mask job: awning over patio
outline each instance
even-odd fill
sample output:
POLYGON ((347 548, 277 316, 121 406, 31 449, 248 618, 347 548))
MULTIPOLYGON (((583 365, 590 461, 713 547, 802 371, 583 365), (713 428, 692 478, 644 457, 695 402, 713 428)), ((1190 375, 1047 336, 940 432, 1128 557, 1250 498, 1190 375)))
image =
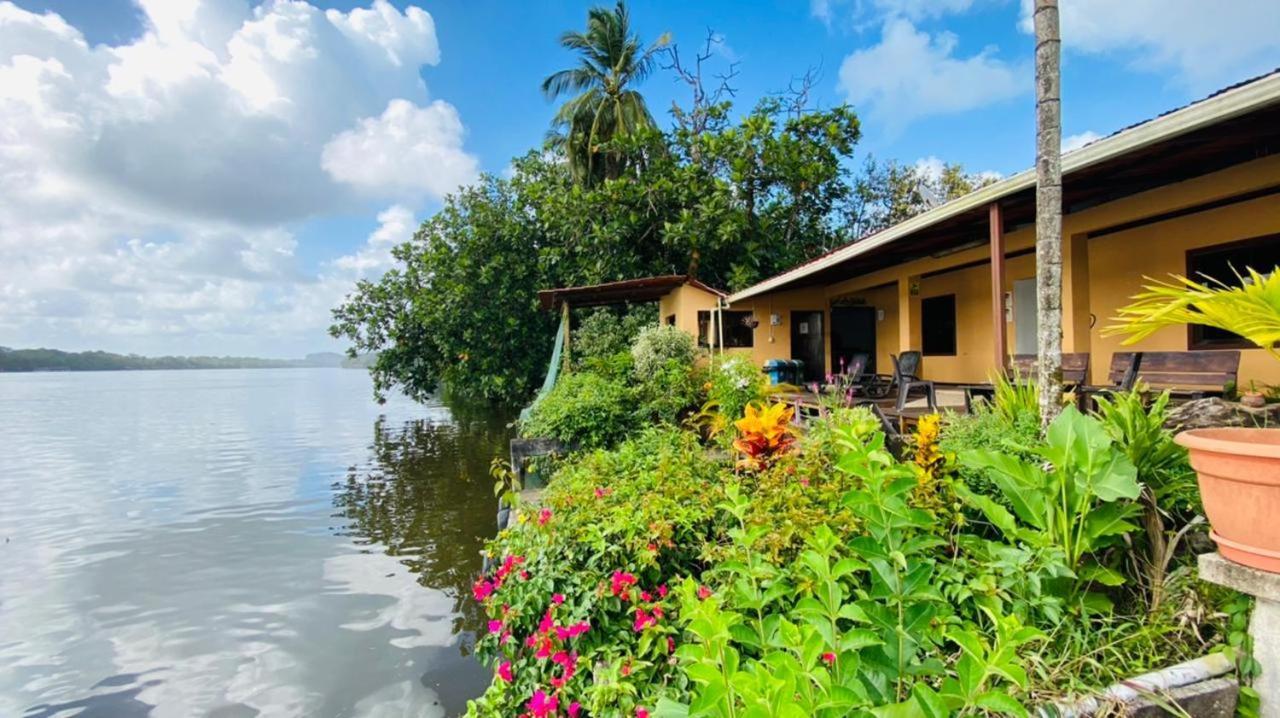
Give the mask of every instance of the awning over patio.
POLYGON ((710 287, 687 275, 662 275, 600 284, 550 289, 539 291, 538 296, 541 308, 548 311, 557 309, 566 303, 573 307, 585 307, 656 301, 680 286, 687 284, 720 296, 725 296, 724 292, 710 287))

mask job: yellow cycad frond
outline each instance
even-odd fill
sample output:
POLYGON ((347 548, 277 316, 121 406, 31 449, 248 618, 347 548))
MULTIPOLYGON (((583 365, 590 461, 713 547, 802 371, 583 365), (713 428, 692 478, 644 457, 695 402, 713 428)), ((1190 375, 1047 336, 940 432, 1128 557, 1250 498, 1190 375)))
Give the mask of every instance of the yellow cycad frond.
POLYGON ((1124 344, 1134 344, 1164 327, 1191 324, 1216 328, 1240 335, 1280 358, 1275 345, 1280 342, 1280 266, 1264 275, 1249 267, 1247 276, 1237 275, 1239 286, 1233 286, 1214 280, 1199 282, 1174 274, 1173 281, 1161 282, 1147 278, 1150 283, 1134 299, 1133 303, 1120 309, 1112 324, 1103 330, 1104 336, 1125 335, 1124 344))

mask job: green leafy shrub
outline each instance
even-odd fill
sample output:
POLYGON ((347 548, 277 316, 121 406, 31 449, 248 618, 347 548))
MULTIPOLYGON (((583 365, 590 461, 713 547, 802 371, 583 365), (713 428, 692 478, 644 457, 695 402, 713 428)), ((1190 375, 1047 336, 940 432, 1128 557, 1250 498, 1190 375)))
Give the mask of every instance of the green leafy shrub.
POLYGON ((635 377, 635 393, 641 418, 646 421, 676 425, 687 412, 698 405, 701 394, 702 374, 695 365, 671 359, 654 373, 635 377))
POLYGON ((631 396, 627 387, 608 378, 589 372, 571 372, 560 376, 553 390, 535 405, 530 415, 521 428, 524 436, 553 438, 586 449, 608 446, 620 440, 636 427, 636 416, 631 405, 631 396))
POLYGON ((503 717, 523 714, 536 694, 555 695, 563 714, 575 702, 585 715, 634 715, 637 707, 653 708, 663 695, 677 695, 682 682, 671 655, 680 633, 675 622, 676 605, 667 588, 696 571, 703 548, 717 533, 716 505, 722 496, 716 477, 721 467, 707 460, 693 435, 668 429, 646 429, 611 451, 588 452, 565 464, 552 481, 545 498, 546 509, 523 509, 516 528, 501 533, 488 548, 499 569, 476 582, 476 596, 490 616, 489 631, 477 644, 477 653, 499 672, 487 692, 470 706, 469 715, 503 717))
POLYGON ((601 365, 617 365, 619 355, 628 354, 633 343, 641 331, 657 322, 656 308, 652 305, 635 305, 621 313, 611 308, 599 307, 582 316, 572 336, 571 343, 573 360, 579 367, 599 372, 601 365))
POLYGON ((661 371, 672 361, 683 366, 691 366, 696 356, 696 347, 692 336, 676 327, 664 324, 647 327, 640 331, 631 347, 631 351, 636 376, 641 379, 661 371))
POLYGON ((746 406, 764 398, 767 382, 766 376, 747 359, 735 355, 723 360, 713 360, 708 373, 707 388, 708 411, 717 414, 713 419, 713 433, 719 433, 744 415, 746 406))

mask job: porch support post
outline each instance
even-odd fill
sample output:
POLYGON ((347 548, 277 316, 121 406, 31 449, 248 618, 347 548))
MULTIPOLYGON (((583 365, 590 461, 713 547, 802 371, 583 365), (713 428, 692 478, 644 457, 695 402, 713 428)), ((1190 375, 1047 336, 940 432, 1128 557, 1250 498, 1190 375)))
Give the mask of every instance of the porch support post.
POLYGON ((562 320, 565 326, 565 333, 563 347, 562 367, 566 369, 570 366, 570 357, 571 349, 570 345, 571 333, 571 321, 570 306, 567 300, 562 303, 562 320))
POLYGON ((998 202, 994 202, 989 205, 989 228, 991 276, 992 315, 993 327, 995 372, 1002 372, 1006 363, 1007 351, 1007 329, 1005 317, 1004 297, 1005 255, 1002 212, 998 202))

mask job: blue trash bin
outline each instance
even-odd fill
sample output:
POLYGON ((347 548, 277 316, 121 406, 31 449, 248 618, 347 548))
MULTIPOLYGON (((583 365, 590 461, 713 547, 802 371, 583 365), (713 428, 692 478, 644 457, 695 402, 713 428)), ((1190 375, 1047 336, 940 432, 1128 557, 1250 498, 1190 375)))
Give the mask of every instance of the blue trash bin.
POLYGON ((784 382, 789 374, 789 369, 785 360, 776 359, 772 359, 765 362, 764 367, 764 371, 768 377, 771 385, 777 385, 784 382))

